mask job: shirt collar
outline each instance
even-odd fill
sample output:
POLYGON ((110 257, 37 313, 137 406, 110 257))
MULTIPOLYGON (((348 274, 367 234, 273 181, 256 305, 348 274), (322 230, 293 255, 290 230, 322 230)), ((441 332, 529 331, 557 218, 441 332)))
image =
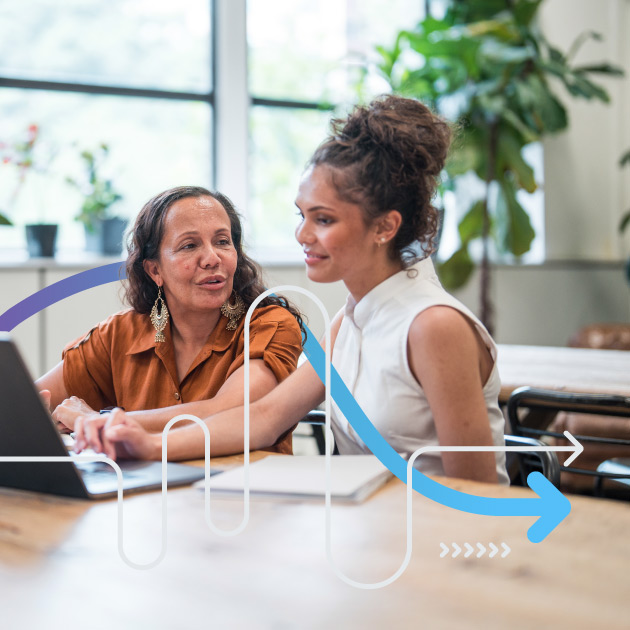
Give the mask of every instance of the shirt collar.
MULTIPOLYGON (((155 342, 155 336, 156 332, 147 317, 146 325, 143 331, 139 332, 135 340, 125 354, 129 355, 138 354, 151 349, 162 350, 172 346, 172 331, 170 319, 163 332, 165 337, 165 342, 155 342)), ((244 317, 235 331, 230 331, 226 329, 226 321, 224 317, 220 317, 214 329, 210 334, 203 348, 202 353, 208 356, 214 351, 224 351, 232 344, 235 337, 243 331, 244 317)))
POLYGON ((426 280, 439 284, 431 258, 427 257, 394 274, 370 290, 359 302, 355 301, 352 295, 348 295, 344 313, 359 329, 363 329, 369 321, 373 313, 396 294, 411 287, 411 281, 426 280))

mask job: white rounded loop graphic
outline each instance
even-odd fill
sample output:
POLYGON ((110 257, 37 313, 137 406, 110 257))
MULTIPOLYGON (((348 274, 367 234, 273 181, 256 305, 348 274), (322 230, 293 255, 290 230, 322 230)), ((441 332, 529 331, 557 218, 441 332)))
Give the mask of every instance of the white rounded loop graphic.
MULTIPOLYGON (((326 550, 327 558, 335 574, 344 582, 356 588, 365 589, 377 589, 388 585, 395 581, 404 572, 410 561, 412 551, 411 536, 411 492, 407 492, 407 549, 402 563, 396 572, 387 579, 374 583, 362 583, 346 576, 338 567, 333 557, 332 550, 331 465, 333 446, 330 411, 331 407, 330 385, 331 381, 331 349, 330 320, 327 310, 319 298, 309 290, 291 285, 281 285, 268 290, 262 294, 253 302, 248 311, 245 324, 245 426, 247 434, 245 456, 246 466, 249 465, 249 365, 249 324, 252 312, 256 305, 269 294, 277 292, 295 291, 308 297, 317 305, 321 312, 325 323, 325 424, 326 430, 325 477, 326 481, 325 498, 325 506, 326 550)), ((244 483, 249 497, 249 483, 248 468, 246 468, 244 483)))
POLYGON ((117 474, 118 550, 121 559, 132 568, 142 570, 154 568, 164 559, 167 549, 167 501, 168 479, 167 472, 168 450, 167 437, 172 426, 181 420, 189 420, 199 425, 204 433, 204 489, 205 519, 208 527, 219 536, 235 536, 244 530, 249 520, 249 474, 250 452, 249 446, 250 424, 250 373, 249 369, 250 353, 249 345, 251 316, 257 305, 269 295, 278 292, 295 291, 308 297, 320 308, 325 324, 325 431, 326 435, 325 446, 325 506, 326 548, 327 558, 337 576, 347 584, 360 589, 377 589, 389 585, 402 575, 409 563, 412 551, 411 472, 413 461, 420 453, 422 448, 414 454, 408 464, 407 479, 407 548, 402 564, 389 578, 375 583, 362 583, 348 577, 338 568, 332 555, 331 524, 332 519, 331 492, 331 459, 334 446, 334 440, 331 428, 331 398, 330 394, 331 372, 331 349, 330 318, 321 300, 309 290, 294 285, 282 285, 267 290, 257 297, 250 306, 246 314, 244 332, 244 441, 243 445, 244 463, 243 519, 237 527, 231 530, 223 530, 215 526, 211 518, 210 482, 210 430, 204 421, 192 414, 182 414, 174 417, 165 425, 162 435, 162 520, 161 549, 157 559, 145 564, 139 564, 129 559, 124 550, 123 523, 123 474, 117 463, 105 455, 40 457, 41 456, 0 457, 1 462, 101 462, 110 465, 117 474))

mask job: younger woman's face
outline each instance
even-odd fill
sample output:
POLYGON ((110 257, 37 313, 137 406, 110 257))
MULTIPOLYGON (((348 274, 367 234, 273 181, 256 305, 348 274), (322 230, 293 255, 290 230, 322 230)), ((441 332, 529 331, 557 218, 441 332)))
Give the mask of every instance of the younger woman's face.
POLYGON ((341 200, 331 180, 331 168, 326 166, 316 166, 308 169, 304 175, 300 184, 296 204, 299 210, 300 221, 296 229, 296 238, 304 250, 308 278, 316 282, 331 282, 343 280, 348 287, 370 281, 370 270, 374 262, 374 255, 376 247, 376 230, 365 223, 362 210, 359 205, 341 200))

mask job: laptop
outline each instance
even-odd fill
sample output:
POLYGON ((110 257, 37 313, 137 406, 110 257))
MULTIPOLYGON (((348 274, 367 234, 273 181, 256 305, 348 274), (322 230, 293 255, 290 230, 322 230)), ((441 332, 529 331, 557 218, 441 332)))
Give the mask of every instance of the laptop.
MULTIPOLYGON (((74 462, 65 445, 48 410, 41 399, 32 379, 14 343, 7 332, 0 332, 0 487, 7 487, 78 498, 91 499, 109 498, 117 495, 118 487, 117 475, 111 466, 102 462, 86 463, 74 462), (62 456, 67 457, 68 462, 2 462, 2 456, 62 456)), ((117 461, 123 473, 123 488, 126 493, 162 488, 162 463, 130 460, 117 461)), ((168 487, 185 485, 204 478, 204 469, 199 467, 167 463, 168 487)))

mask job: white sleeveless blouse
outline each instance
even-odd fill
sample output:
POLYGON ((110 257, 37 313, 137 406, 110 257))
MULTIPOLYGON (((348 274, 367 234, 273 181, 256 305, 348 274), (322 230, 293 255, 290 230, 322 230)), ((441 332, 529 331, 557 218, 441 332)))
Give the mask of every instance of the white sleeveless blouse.
MULTIPOLYGON (((343 319, 333 349, 332 362, 344 382, 375 427, 394 449, 406 459, 421 446, 439 444, 431 409, 422 388, 413 375, 407 360, 407 339, 410 325, 418 314, 431 306, 444 305, 454 308, 471 320, 489 351, 494 362, 491 374, 483 389, 494 445, 504 445, 505 421, 498 404, 500 385, 496 359, 497 351, 496 345, 480 321, 462 304, 443 289, 435 273, 431 259, 427 258, 395 274, 375 287, 357 303, 348 295, 343 319)), ((370 452, 334 403, 332 417, 335 439, 341 454, 358 454, 370 452)), ((444 475, 441 453, 426 453, 415 459, 415 467, 427 474, 444 475)), ((505 451, 496 454, 497 473, 500 484, 509 484, 505 463, 505 451)))

